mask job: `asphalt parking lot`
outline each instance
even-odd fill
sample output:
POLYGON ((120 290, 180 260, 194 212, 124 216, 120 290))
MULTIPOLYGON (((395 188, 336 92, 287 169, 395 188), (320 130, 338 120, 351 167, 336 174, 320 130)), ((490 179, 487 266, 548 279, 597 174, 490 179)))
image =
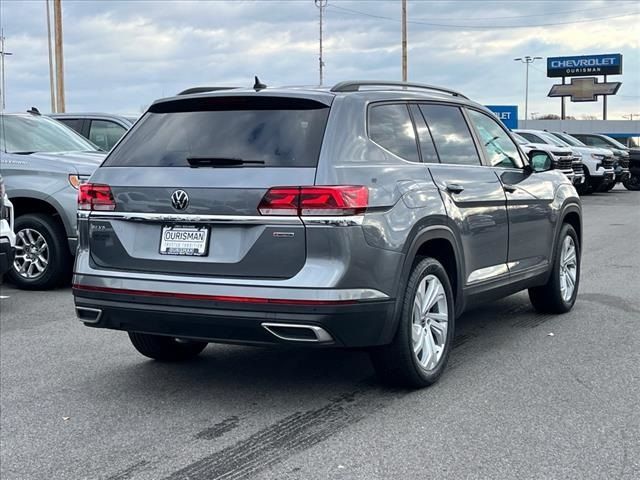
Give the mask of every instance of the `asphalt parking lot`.
POLYGON ((580 295, 573 311, 561 317, 535 314, 524 292, 465 314, 458 322, 458 333, 449 368, 438 385, 414 392, 385 389, 377 384, 367 356, 361 351, 287 350, 211 345, 197 360, 184 364, 162 364, 147 360, 135 352, 124 333, 86 328, 75 319, 70 289, 32 293, 2 286, 0 305, 1 444, 0 475, 3 479, 310 479, 435 478, 640 478, 640 208, 640 194, 617 187, 614 191, 584 198, 585 239, 580 295))

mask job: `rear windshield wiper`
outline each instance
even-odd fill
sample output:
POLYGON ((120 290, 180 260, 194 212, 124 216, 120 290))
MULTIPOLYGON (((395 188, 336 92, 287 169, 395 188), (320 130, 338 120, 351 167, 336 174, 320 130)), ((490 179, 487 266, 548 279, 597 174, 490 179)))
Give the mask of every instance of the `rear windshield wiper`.
POLYGON ((207 166, 208 167, 236 167, 245 165, 260 166, 264 166, 265 162, 260 160, 245 160, 237 158, 217 157, 201 157, 193 156, 186 159, 190 166, 195 168, 207 166))

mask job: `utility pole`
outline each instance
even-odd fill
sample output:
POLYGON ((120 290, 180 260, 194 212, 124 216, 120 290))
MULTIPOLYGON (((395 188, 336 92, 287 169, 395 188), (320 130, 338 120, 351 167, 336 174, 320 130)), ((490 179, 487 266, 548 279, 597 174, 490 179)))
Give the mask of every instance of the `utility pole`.
POLYGON ((5 65, 4 61, 6 56, 14 55, 12 53, 5 50, 4 39, 5 41, 3 30, 0 29, 0 58, 1 80, 1 98, 0 102, 1 110, 4 111, 6 107, 5 100, 5 65))
POLYGON ((407 81, 407 0, 402 0, 402 81, 405 82, 407 81))
POLYGON ((327 7, 328 0, 314 0, 316 5, 319 10, 319 85, 322 86, 323 84, 323 71, 324 67, 323 54, 323 9, 327 7))
POLYGON ((525 114, 524 121, 525 119, 525 129, 527 125, 528 115, 528 101, 529 79, 529 65, 537 60, 541 60, 543 58, 538 56, 534 57, 528 56, 516 58, 515 57, 514 61, 520 61, 526 65, 525 86, 525 114))
POLYGON ((55 49, 56 71, 56 111, 59 113, 65 113, 64 72, 63 46, 62 21, 62 13, 61 0, 53 0, 54 14, 55 49))
POLYGON ((49 70, 50 96, 51 112, 54 113, 56 112, 56 99, 54 81, 53 60, 51 39, 50 12, 50 8, 49 6, 50 0, 45 0, 46 5, 47 27, 48 52, 49 70))

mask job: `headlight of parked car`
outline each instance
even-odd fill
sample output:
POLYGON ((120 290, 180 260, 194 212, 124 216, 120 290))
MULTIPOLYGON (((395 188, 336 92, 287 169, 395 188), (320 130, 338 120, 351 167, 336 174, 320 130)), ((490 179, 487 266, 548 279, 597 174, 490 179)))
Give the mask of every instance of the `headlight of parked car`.
POLYGON ((605 155, 600 154, 596 154, 592 153, 591 156, 593 159, 598 160, 603 160, 605 157, 605 155))

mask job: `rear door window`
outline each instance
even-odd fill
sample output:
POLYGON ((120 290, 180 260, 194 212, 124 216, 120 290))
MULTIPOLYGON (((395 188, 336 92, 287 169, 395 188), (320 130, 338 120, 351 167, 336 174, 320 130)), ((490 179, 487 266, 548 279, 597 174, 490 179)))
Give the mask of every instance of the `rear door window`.
POLYGON ((419 162, 419 158, 415 130, 408 110, 406 104, 384 104, 380 105, 375 105, 369 108, 368 121, 369 138, 385 149, 403 159, 414 162, 419 162))
POLYGON ((427 123, 439 155, 442 164, 480 165, 480 159, 472 136, 461 110, 457 107, 447 105, 423 104, 420 109, 427 123))
POLYGON ((265 167, 316 167, 329 111, 328 105, 308 99, 265 97, 233 97, 212 97, 184 99, 152 105, 149 110, 106 160, 105 166, 138 166, 189 167, 188 158, 197 157, 211 157, 256 162, 265 167))
POLYGON ((82 134, 82 128, 84 123, 84 119, 73 119, 63 118, 62 118, 55 119, 59 121, 68 127, 81 134, 82 134))

